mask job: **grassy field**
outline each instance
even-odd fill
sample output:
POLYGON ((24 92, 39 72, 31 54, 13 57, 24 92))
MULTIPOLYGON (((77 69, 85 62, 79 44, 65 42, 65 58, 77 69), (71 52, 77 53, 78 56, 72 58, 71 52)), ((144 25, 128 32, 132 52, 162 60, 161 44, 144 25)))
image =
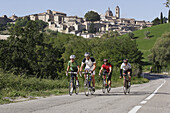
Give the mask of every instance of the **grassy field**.
MULTIPOLYGON (((0 71, 0 104, 12 103, 15 102, 28 100, 37 98, 42 98, 53 95, 59 95, 68 94, 68 91, 69 77, 65 77, 64 79, 60 80, 54 80, 42 79, 38 79, 34 77, 30 78, 22 77, 23 76, 18 76, 11 74, 7 74, 0 71)), ((112 78, 112 87, 116 87, 124 85, 123 84, 122 79, 115 79, 113 76, 112 78)), ((145 83, 149 81, 148 80, 144 78, 141 78, 133 77, 132 81, 132 85, 133 84, 145 83)), ((97 79, 96 81, 96 89, 101 89, 102 83, 102 82, 100 79, 97 83, 97 79)), ((79 78, 80 82, 80 91, 83 91, 83 78, 79 78)))
MULTIPOLYGON (((163 24, 155 26, 154 26, 140 30, 132 32, 134 33, 134 37, 136 38, 136 41, 138 45, 139 51, 140 49, 143 53, 143 57, 144 57, 143 61, 146 62, 147 62, 147 64, 149 63, 148 56, 151 52, 150 51, 154 45, 157 39, 163 35, 161 34, 164 34, 166 32, 170 32, 170 23, 166 23, 168 24, 163 24), (144 34, 147 30, 148 31, 150 32, 149 37, 150 38, 146 38, 144 34)), ((151 65, 145 65, 144 69, 147 70, 149 70, 149 66, 151 65)), ((126 35, 120 36, 123 37, 128 37, 128 34, 124 34, 126 35)))

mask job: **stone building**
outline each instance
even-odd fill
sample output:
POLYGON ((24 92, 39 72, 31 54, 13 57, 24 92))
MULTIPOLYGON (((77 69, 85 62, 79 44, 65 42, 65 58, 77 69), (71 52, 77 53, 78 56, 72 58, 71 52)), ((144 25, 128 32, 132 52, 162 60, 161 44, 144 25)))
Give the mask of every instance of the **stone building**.
POLYGON ((12 22, 11 18, 10 20, 5 14, 4 16, 0 17, 0 24, 7 24, 8 22, 12 22))
POLYGON ((10 17, 8 18, 14 21, 16 21, 18 19, 18 15, 17 17, 15 14, 10 17))

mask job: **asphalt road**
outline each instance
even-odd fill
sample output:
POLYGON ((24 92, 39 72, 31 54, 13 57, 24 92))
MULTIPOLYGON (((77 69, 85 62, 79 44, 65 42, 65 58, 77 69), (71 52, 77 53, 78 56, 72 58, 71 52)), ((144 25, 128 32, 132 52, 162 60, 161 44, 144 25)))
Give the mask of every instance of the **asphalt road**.
POLYGON ((170 113, 170 79, 168 76, 156 75, 148 75, 147 77, 152 80, 148 83, 137 85, 132 85, 131 89, 131 93, 127 95, 124 95, 122 87, 114 88, 112 88, 111 92, 108 94, 103 94, 101 90, 96 91, 94 95, 86 96, 85 96, 83 92, 78 95, 68 96, 70 95, 57 96, 27 101, 24 102, 14 103, 4 105, 0 105, 0 113, 137 113, 170 113))

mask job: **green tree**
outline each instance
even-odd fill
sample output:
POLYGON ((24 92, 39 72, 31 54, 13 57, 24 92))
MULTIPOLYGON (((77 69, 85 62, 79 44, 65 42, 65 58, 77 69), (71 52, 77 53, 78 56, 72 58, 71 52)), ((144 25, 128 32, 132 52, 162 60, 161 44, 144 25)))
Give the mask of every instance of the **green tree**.
POLYGON ((170 51, 169 53, 170 49, 170 34, 169 32, 164 34, 163 34, 161 38, 157 39, 157 40, 154 46, 151 51, 151 54, 149 56, 150 61, 152 61, 153 67, 155 72, 161 72, 161 70, 163 67, 167 67, 170 63, 170 51))
POLYGON ((93 21, 90 25, 89 30, 88 28, 88 33, 96 33, 95 23, 94 25, 93 21))
POLYGON ((131 32, 128 33, 129 38, 134 39, 134 34, 131 32))
POLYGON ((85 15, 84 18, 85 16, 86 21, 91 21, 92 22, 101 20, 100 19, 100 15, 96 12, 92 11, 88 11, 85 15))
POLYGON ((160 18, 160 24, 163 24, 163 13, 161 11, 160 18))
POLYGON ((144 32, 145 38, 149 38, 149 36, 150 32, 148 31, 146 31, 144 32))
POLYGON ((165 2, 166 7, 169 7, 170 3, 170 0, 166 0, 166 4, 165 2))
POLYGON ((169 10, 168 19, 168 23, 170 23, 170 8, 169 10))
POLYGON ((153 25, 159 25, 160 23, 160 19, 158 17, 156 18, 152 21, 153 25))

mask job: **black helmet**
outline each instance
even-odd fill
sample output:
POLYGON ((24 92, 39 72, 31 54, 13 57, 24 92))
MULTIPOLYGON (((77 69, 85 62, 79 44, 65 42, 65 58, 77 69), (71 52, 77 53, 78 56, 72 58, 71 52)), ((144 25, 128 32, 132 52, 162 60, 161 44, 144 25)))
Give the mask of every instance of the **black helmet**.
POLYGON ((124 63, 128 63, 128 59, 124 59, 123 61, 124 63))
POLYGON ((108 62, 108 59, 105 59, 102 61, 107 62, 108 62))

